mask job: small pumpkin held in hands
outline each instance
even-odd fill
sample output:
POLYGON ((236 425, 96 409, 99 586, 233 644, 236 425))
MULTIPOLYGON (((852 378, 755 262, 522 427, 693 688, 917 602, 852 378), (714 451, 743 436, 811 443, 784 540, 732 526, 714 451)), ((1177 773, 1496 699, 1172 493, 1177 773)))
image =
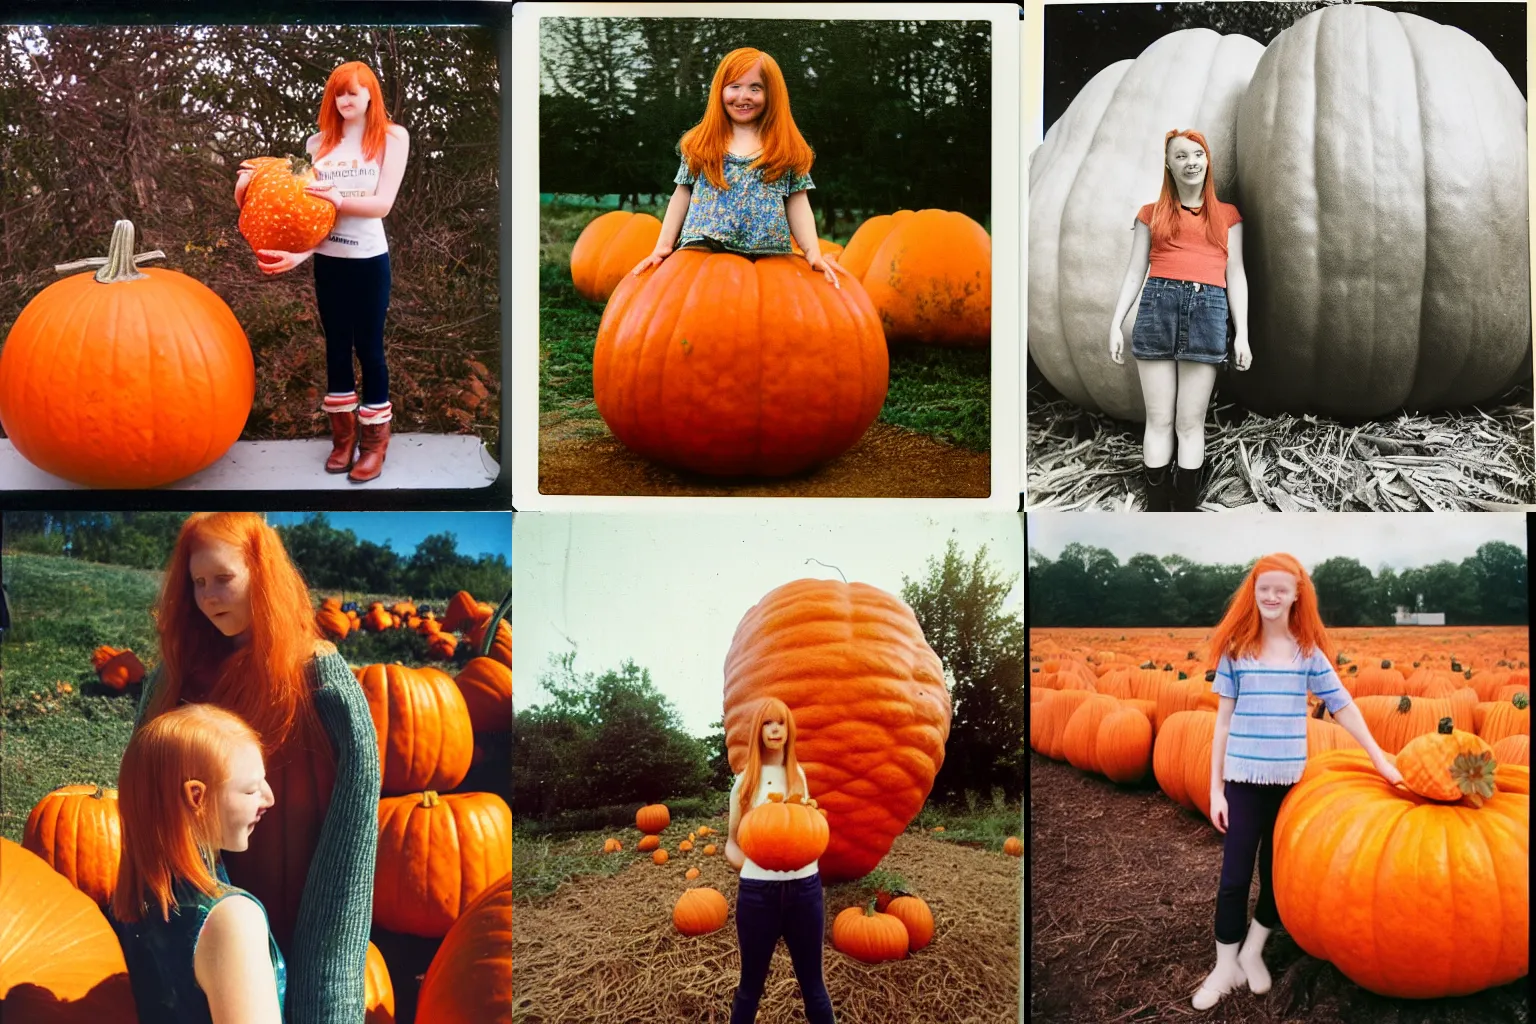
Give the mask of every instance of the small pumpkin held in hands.
POLYGON ((284 158, 264 157, 253 159, 254 172, 247 186, 238 224, 239 230, 254 250, 275 250, 294 253, 309 252, 323 241, 335 225, 337 208, 333 202, 306 194, 305 188, 317 182, 313 167, 306 158, 290 156, 284 158))
POLYGON ((828 847, 830 831, 825 814, 800 801, 797 793, 785 801, 779 793, 772 793, 767 802, 753 808, 741 819, 736 840, 747 857, 763 869, 779 871, 796 871, 817 860, 828 847))

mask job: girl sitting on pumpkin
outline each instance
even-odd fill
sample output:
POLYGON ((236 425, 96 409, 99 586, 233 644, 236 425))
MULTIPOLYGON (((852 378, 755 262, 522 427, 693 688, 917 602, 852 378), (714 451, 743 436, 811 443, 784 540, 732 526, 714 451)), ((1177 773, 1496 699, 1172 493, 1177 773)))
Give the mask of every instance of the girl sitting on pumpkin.
POLYGON ((807 193, 813 186, 809 173, 815 155, 793 121, 784 75, 770 54, 751 48, 739 48, 725 55, 715 71, 702 120, 681 137, 681 162, 654 252, 632 271, 637 274, 660 264, 678 248, 694 248, 753 257, 793 253, 791 235, 812 268, 836 286, 840 265, 822 254, 807 193))

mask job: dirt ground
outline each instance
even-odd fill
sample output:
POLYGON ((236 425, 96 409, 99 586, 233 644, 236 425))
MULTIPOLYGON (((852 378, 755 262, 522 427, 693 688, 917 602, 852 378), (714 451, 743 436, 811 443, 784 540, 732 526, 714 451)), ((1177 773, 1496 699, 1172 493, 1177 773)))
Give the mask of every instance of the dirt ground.
POLYGON ((542 494, 811 497, 987 497, 990 492, 990 454, 952 446, 895 426, 876 422, 853 448, 829 464, 803 476, 777 480, 732 482, 673 470, 653 463, 625 447, 598 421, 552 413, 542 417, 539 441, 539 489, 542 494))
MULTIPOLYGON (((659 868, 645 855, 626 852, 635 862, 610 877, 587 876, 561 885, 551 896, 515 903, 513 941, 513 1021, 519 1024, 628 1024, 653 1021, 671 1024, 727 1024, 740 969, 736 921, 737 877, 721 857, 678 856, 659 868), (685 886, 710 885, 723 894, 732 909, 724 927, 705 936, 683 937, 671 924, 672 908, 685 886), (684 881, 686 864, 702 869, 697 882, 684 881)), ((833 949, 830 930, 836 913, 869 897, 859 882, 825 887, 824 977, 839 1023, 851 1024, 1015 1024, 1019 1015, 1021 866, 1018 859, 912 834, 900 835, 880 867, 900 874, 911 891, 927 900, 936 921, 933 943, 904 960, 866 966, 833 949)), ((804 1021, 803 1004, 786 948, 781 941, 775 953, 757 1018, 763 1024, 804 1021)))
MULTIPOLYGON (((1029 909, 1031 915, 1029 1021, 1050 1024, 1111 1024, 1115 1022, 1209 1022, 1219 1024, 1529 1024, 1530 1004, 1526 979, 1464 998, 1422 1001, 1382 998, 1358 988, 1331 965, 1304 954, 1282 929, 1271 935, 1264 957, 1275 984, 1264 997, 1240 989, 1205 1014, 1192 1009, 1190 999, 1214 961, 1213 915, 1222 851, 1220 835, 1202 818, 1177 806, 1154 785, 1130 790, 1031 752, 1030 765, 1029 909)), ((1477 937, 1468 936, 1469 951, 1476 949, 1477 937)))

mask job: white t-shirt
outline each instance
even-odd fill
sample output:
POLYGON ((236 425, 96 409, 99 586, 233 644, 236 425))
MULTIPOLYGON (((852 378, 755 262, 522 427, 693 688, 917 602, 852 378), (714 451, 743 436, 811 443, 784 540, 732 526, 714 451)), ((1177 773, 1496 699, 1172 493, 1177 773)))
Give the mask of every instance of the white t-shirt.
MULTIPOLYGON (((755 807, 768 801, 768 794, 774 791, 788 796, 787 775, 784 765, 761 765, 757 792, 752 799, 750 807, 755 807)), ((776 871, 759 867, 743 850, 744 862, 739 877, 764 880, 791 880, 817 874, 819 861, 815 861, 796 871, 776 871)), ((739 774, 734 779, 731 795, 731 806, 736 806, 743 775, 739 774)), ((807 800, 811 796, 803 768, 799 772, 807 800)))
MULTIPOLYGON (((382 170, 383 152, 375 162, 364 159, 360 136, 343 138, 336 147, 322 157, 314 158, 319 146, 319 137, 315 136, 309 149, 318 181, 331 181, 343 197, 371 196, 376 194, 382 170)), ((331 232, 314 250, 317 254, 345 258, 370 258, 388 252, 388 245, 381 217, 338 216, 331 232)))

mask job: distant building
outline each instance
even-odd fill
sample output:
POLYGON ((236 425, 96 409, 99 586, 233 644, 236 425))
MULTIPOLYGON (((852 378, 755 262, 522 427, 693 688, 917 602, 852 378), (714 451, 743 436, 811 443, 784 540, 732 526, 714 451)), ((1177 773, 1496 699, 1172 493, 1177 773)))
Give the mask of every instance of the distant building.
POLYGON ((1405 606, 1397 606, 1394 617, 1396 625, 1405 626, 1417 625, 1422 626, 1445 626, 1445 614, 1441 612, 1436 613, 1412 611, 1405 606))

